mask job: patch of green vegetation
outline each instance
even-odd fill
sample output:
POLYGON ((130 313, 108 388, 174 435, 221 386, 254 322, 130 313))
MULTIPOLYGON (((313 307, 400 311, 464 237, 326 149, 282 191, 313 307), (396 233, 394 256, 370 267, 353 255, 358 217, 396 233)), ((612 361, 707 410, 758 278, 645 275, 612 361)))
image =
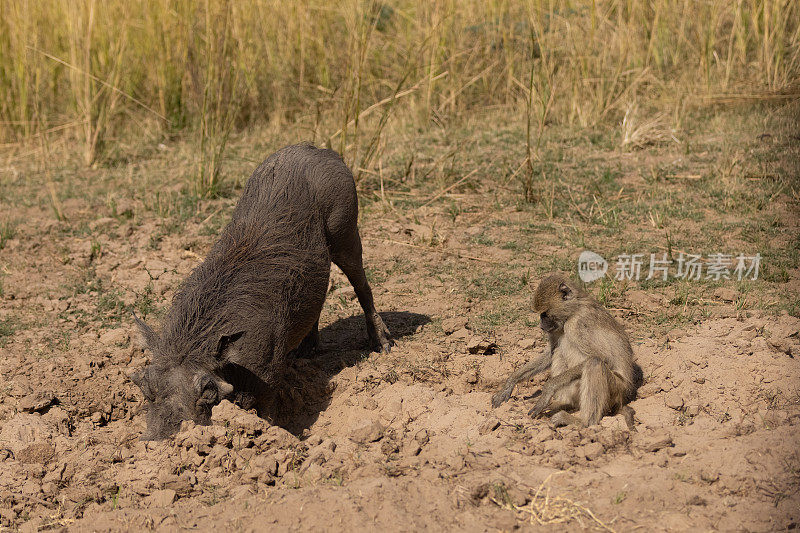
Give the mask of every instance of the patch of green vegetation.
POLYGON ((117 289, 107 289, 103 280, 96 272, 94 268, 88 268, 70 284, 65 287, 70 293, 70 298, 80 294, 86 294, 94 296, 95 310, 93 315, 77 312, 80 324, 87 319, 101 320, 102 328, 117 324, 126 313, 126 308, 121 298, 121 292, 117 289))
POLYGON ((18 223, 16 220, 7 220, 0 222, 0 251, 4 248, 8 240, 13 239, 16 233, 16 230, 18 223))
POLYGON ((152 281, 145 286, 142 292, 136 294, 136 299, 133 306, 139 313, 139 314, 143 320, 149 315, 158 313, 159 308, 156 301, 156 297, 153 286, 152 281))
POLYGON ((476 244, 483 246, 493 246, 495 242, 492 238, 487 235, 486 232, 481 232, 471 237, 471 241, 476 244))
POLYGON ((528 280, 519 276, 517 272, 503 271, 496 271, 487 274, 483 273, 466 280, 461 292, 468 297, 479 300, 489 300, 501 296, 505 296, 517 294, 527 289, 528 280))
POLYGON ((0 318, 0 347, 4 347, 7 343, 12 335, 17 331, 18 327, 18 322, 14 318, 10 317, 0 318))
POLYGON ((472 329, 477 332, 483 334, 493 334, 499 327, 514 323, 519 316, 520 310, 510 308, 509 306, 504 306, 500 309, 493 309, 485 312, 479 315, 470 321, 472 329))

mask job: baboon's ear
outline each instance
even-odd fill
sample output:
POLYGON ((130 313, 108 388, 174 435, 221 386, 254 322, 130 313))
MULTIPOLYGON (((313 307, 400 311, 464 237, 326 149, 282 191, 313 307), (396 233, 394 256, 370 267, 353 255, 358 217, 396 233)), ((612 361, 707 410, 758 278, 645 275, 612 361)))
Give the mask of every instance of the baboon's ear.
POLYGON ((155 389, 150 376, 149 367, 145 367, 144 369, 131 373, 129 376, 132 382, 138 386, 147 400, 151 401, 155 401, 155 389))
POLYGON ((572 289, 563 281, 559 286, 559 290, 562 296, 562 300, 571 300, 574 296, 572 289))
POLYGON ((237 341, 244 336, 244 330, 230 335, 224 335, 220 336, 218 343, 216 355, 217 361, 225 361, 233 358, 237 350, 237 341))
POLYGON ((131 311, 132 315, 141 335, 145 347, 151 351, 154 351, 160 344, 160 339, 153 329, 138 317, 134 311, 131 311))

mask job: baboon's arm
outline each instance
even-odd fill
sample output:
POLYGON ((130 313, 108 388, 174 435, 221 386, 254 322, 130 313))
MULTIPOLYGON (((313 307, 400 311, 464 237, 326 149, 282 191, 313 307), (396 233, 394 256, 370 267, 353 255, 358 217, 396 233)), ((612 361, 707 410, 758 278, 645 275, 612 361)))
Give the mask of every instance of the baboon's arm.
POLYGON ((516 384, 523 380, 527 380, 549 368, 552 360, 552 351, 549 345, 543 354, 539 357, 527 363, 510 375, 500 390, 495 393, 492 398, 492 406, 496 408, 509 399, 516 384))
POLYGON ((581 378, 583 370, 583 363, 573 367, 558 375, 550 378, 543 386, 541 395, 535 406, 529 411, 529 415, 535 418, 547 407, 556 392, 562 388, 570 384, 574 381, 581 378))

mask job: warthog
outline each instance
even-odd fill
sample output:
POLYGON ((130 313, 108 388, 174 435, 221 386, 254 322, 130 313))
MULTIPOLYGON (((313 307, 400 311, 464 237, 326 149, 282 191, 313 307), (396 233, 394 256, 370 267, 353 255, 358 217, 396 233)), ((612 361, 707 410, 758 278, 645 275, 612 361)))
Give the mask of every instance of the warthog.
POLYGON ((392 344, 391 336, 376 310, 362 264, 362 247, 357 225, 358 205, 354 177, 336 152, 304 144, 283 148, 264 161, 251 175, 229 223, 203 263, 196 268, 178 290, 158 333, 134 315, 146 348, 152 352, 152 363, 130 376, 145 396, 147 430, 142 439, 162 439, 178 431, 184 419, 208 425, 212 407, 224 398, 234 398, 253 404, 273 390, 295 353, 313 351, 318 343, 318 320, 326 296, 331 261, 338 265, 348 278, 364 311, 369 339, 374 347, 388 353, 392 344))

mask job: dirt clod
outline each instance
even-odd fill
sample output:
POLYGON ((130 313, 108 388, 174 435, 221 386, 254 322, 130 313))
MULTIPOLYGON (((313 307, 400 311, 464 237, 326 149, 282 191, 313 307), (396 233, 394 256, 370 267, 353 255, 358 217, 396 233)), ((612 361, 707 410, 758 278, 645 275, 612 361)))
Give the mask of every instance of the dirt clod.
POLYGON ((371 421, 367 420, 351 432, 349 438, 356 443, 365 444, 378 441, 382 438, 385 430, 384 426, 377 421, 371 421))
POLYGON ((15 458, 22 463, 47 463, 55 454, 55 449, 47 443, 43 442, 38 442, 21 449, 16 453, 15 458))
POLYGON ((494 353, 498 346, 493 342, 482 337, 474 336, 469 339, 466 345, 467 351, 471 354, 479 354, 486 355, 494 353))
POLYGON ((585 445, 581 447, 580 453, 587 459, 591 461, 597 460, 600 456, 601 457, 604 451, 603 445, 598 442, 593 442, 585 445))
POLYGON ((488 418, 479 428, 479 433, 482 435, 492 432, 500 426, 500 421, 494 418, 488 418))
POLYGON ((175 490, 169 489, 160 489, 153 492, 147 499, 148 503, 150 507, 165 508, 170 507, 175 500, 177 495, 175 490))
POLYGON ((445 334, 449 335, 455 332, 466 328, 468 321, 467 317, 457 317, 453 318, 442 320, 442 328, 445 334))
POLYGON ((719 287, 713 292, 714 297, 725 302, 734 302, 738 296, 736 291, 732 289, 724 287, 719 287))
POLYGON ((674 390, 665 395, 664 401, 666 406, 672 409, 679 410, 683 408, 684 404, 684 400, 682 395, 678 390, 674 390))
POLYGON ((43 410, 52 405, 56 400, 56 396, 52 392, 46 391, 38 391, 27 395, 20 400, 18 404, 19 409, 24 412, 31 413, 43 410))
POLYGON ((667 435, 662 435, 654 434, 656 435, 644 436, 640 442, 639 446, 644 452, 653 453, 665 448, 672 447, 674 444, 671 436, 667 435))

